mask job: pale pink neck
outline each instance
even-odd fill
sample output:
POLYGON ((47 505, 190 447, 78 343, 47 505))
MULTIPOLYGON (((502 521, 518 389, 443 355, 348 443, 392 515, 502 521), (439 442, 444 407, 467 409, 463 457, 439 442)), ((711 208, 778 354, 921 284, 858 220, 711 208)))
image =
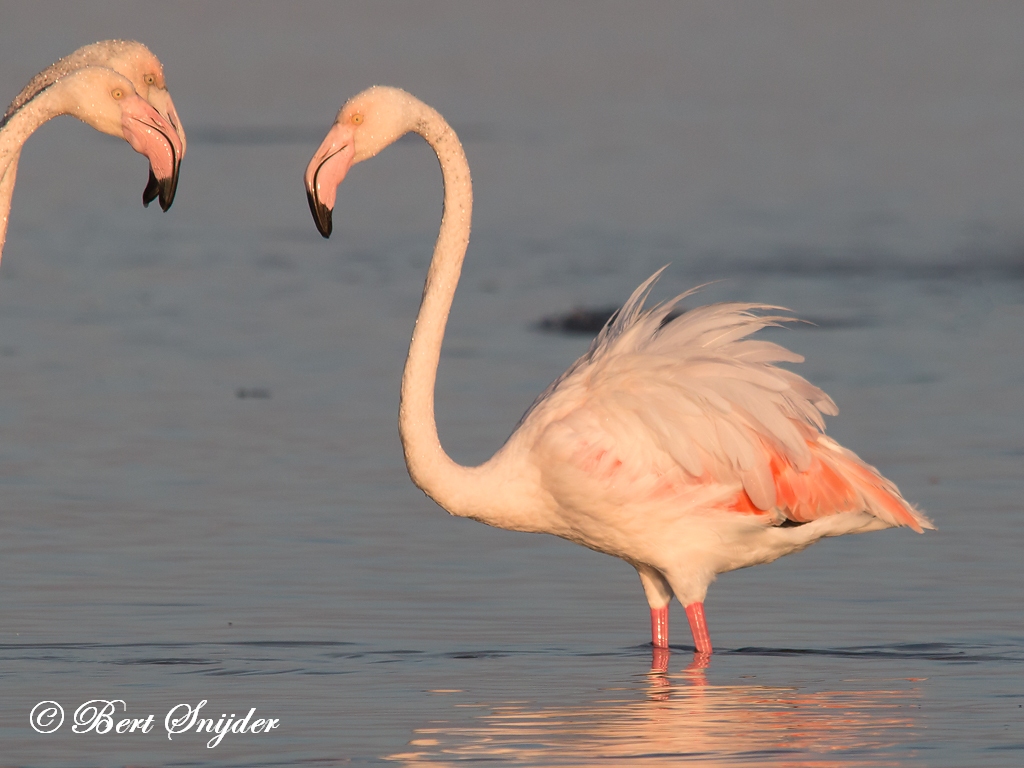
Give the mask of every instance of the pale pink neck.
POLYGON ((438 155, 444 182, 444 208, 441 226, 426 280, 420 309, 417 317, 402 381, 399 427, 409 473, 416 485, 445 509, 455 515, 475 517, 486 496, 477 469, 459 465, 446 454, 440 443, 434 414, 434 391, 444 333, 469 241, 472 210, 472 188, 469 167, 462 147, 455 133, 439 114, 423 104, 413 130, 423 136, 438 155))
POLYGON ((60 86, 54 85, 11 113, 0 129, 0 257, 3 252, 20 153, 27 139, 44 123, 65 111, 60 86))
POLYGON ((16 153, 7 163, 5 167, 0 168, 0 259, 2 257, 8 225, 17 171, 17 165, 20 153, 16 153))

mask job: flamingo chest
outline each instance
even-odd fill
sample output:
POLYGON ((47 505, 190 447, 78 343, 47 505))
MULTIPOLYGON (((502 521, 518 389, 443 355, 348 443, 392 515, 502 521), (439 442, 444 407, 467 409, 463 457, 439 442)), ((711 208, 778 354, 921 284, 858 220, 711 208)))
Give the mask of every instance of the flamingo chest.
POLYGON ((679 468, 642 449, 627 450, 603 436, 587 436, 561 422, 548 427, 535 449, 542 484, 551 501, 561 529, 551 532, 590 548, 635 562, 653 562, 669 540, 683 541, 689 526, 697 523, 697 509, 706 508, 707 499, 720 492, 688 477, 679 468))

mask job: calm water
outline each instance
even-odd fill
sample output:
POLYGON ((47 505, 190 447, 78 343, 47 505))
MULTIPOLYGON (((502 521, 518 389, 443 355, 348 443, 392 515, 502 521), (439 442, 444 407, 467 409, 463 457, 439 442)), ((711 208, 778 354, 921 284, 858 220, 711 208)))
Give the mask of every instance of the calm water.
POLYGON ((904 766, 1019 766, 1024 758, 1024 622, 1022 618, 1024 458, 1024 7, 1008 5, 753 3, 612 4, 34 3, 0 2, 0 98, 9 99, 44 65, 84 43, 117 35, 145 40, 162 59, 190 140, 176 203, 167 215, 140 207, 146 161, 68 118, 45 126, 25 147, 0 279, 0 574, 0 764, 13 766, 386 764, 904 766), (445 516, 407 481, 395 427, 399 376, 440 209, 440 175, 427 147, 410 139, 353 171, 340 193, 332 241, 316 234, 302 193, 301 172, 344 99, 374 82, 403 86, 440 109, 464 137, 478 192, 474 238, 443 354, 437 401, 442 438, 457 460, 477 463, 494 452, 533 397, 587 346, 587 338, 538 334, 535 322, 552 313, 621 302, 638 282, 669 261, 659 297, 716 279, 700 299, 780 302, 816 324, 773 334, 809 358, 800 370, 841 405, 829 432, 890 475, 940 526, 926 537, 899 530, 828 542, 769 566, 722 576, 706 604, 717 651, 708 669, 693 669, 683 614, 677 608, 668 673, 652 674, 646 603, 631 567, 555 539, 499 531, 445 516), (163 718, 175 705, 207 703, 201 714, 280 719, 269 734, 167 736, 163 718), (124 700, 117 717, 154 718, 150 733, 72 734, 74 709, 90 699, 124 700), (61 702, 68 720, 54 735, 33 732, 28 713, 42 700, 61 702))

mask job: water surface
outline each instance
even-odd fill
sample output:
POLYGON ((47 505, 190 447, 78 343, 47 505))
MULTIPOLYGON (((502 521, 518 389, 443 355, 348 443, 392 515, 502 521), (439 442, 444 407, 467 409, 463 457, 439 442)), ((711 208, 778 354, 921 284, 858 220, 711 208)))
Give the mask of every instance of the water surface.
POLYGON ((498 4, 173 3, 149 8, 111 1, 55 5, 0 2, 0 88, 12 98, 37 70, 87 41, 118 36, 142 39, 161 57, 190 141, 177 198, 169 214, 140 207, 146 161, 68 118, 48 124, 25 146, 0 278, 0 483, 3 496, 0 728, 4 764, 23 766, 387 764, 909 766, 1020 765, 1022 749, 1021 503, 1024 448, 1024 140, 1022 12, 1015 6, 762 3, 498 4), (436 401, 442 440, 458 461, 481 462, 498 447, 534 396, 587 347, 587 337, 539 333, 535 324, 549 314, 617 304, 666 262, 659 299, 712 280, 697 299, 778 302, 815 323, 770 333, 808 358, 799 370, 840 404, 829 432, 889 475, 940 527, 925 537, 901 530, 829 541, 769 566, 721 576, 706 604, 717 651, 709 667, 694 669, 682 612, 676 609, 668 671, 653 673, 644 596, 630 566, 552 538, 504 532, 446 516, 408 482, 396 433, 398 380, 440 211, 440 174, 426 145, 408 139, 354 172, 341 190, 330 242, 315 233, 301 187, 302 170, 343 100, 373 82, 403 86, 440 109, 464 137, 477 191, 475 234, 444 347, 436 401), (129 717, 155 716, 152 733, 34 733, 28 712, 45 699, 72 711, 88 699, 123 699, 129 717), (175 705, 205 701, 207 712, 280 718, 271 734, 228 735, 214 750, 196 733, 166 738, 162 718, 175 705))

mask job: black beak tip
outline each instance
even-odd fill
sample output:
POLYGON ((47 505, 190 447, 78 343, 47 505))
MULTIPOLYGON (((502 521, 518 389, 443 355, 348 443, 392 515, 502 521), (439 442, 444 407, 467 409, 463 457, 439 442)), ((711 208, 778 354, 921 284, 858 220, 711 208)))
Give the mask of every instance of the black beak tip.
POLYGON ((162 211, 167 212, 172 204, 176 193, 177 179, 177 173, 170 178, 162 181, 160 186, 159 201, 162 211))
POLYGON ((145 208, 155 199, 159 198, 159 203, 161 208, 165 213, 171 206, 175 197, 177 182, 177 172, 168 178, 161 180, 157 179, 151 169, 148 182, 143 194, 143 203, 145 208))
POLYGON ((326 239, 330 237, 333 228, 332 211, 318 201, 314 195, 307 189, 307 200, 317 228, 321 235, 326 239))
POLYGON ((159 193, 159 182, 156 178, 151 168, 150 170, 148 182, 143 193, 143 201, 144 207, 148 207, 151 202, 156 199, 159 193))

